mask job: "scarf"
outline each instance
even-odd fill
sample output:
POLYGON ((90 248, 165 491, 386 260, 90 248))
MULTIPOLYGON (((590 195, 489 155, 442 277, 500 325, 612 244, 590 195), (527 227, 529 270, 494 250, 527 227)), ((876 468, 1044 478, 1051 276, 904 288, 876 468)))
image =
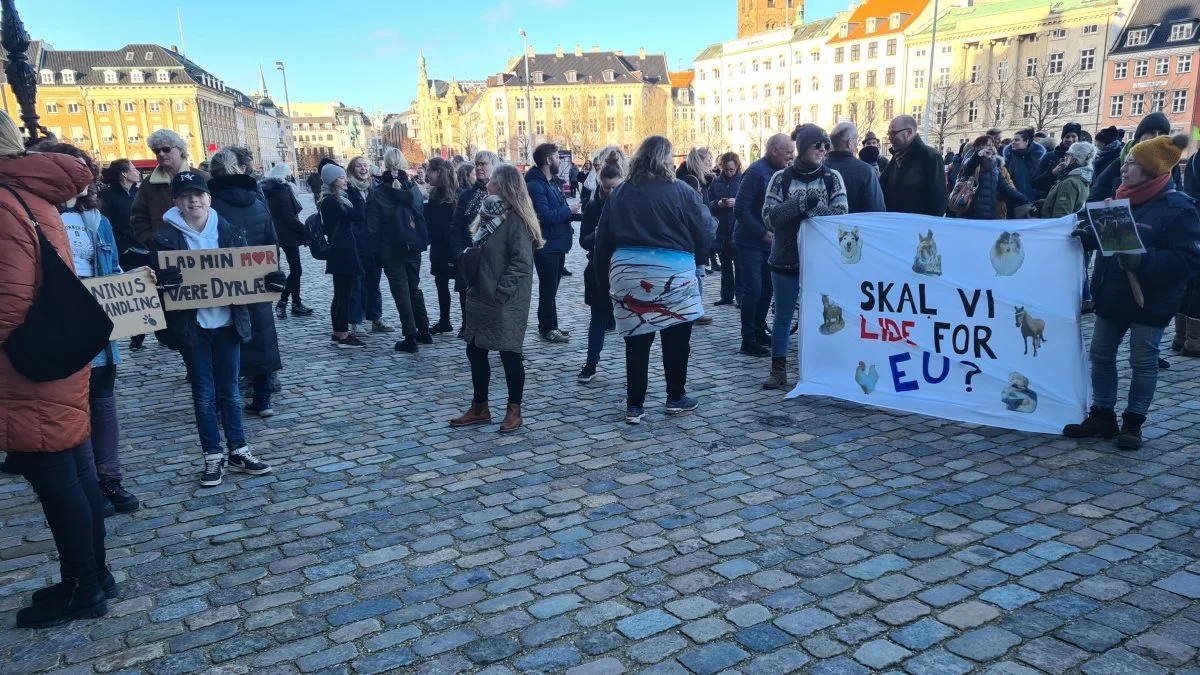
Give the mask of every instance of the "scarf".
POLYGON ((370 181, 363 181, 351 176, 347 175, 348 181, 351 187, 358 190, 360 192, 360 196, 365 200, 368 196, 372 187, 370 181))
POLYGON ((1069 171, 1068 176, 1079 176, 1085 183, 1091 183, 1093 179, 1094 167, 1089 164, 1089 165, 1078 167, 1069 171))
POLYGON ((478 181, 470 187, 470 192, 464 210, 464 222, 471 223, 479 212, 482 203, 487 196, 486 181, 478 181))
POLYGON ((1116 190, 1116 199, 1129 199, 1131 206, 1135 206, 1146 202, 1157 196, 1165 188, 1172 178, 1170 172, 1151 179, 1133 188, 1128 188, 1122 183, 1116 190))
POLYGON ((798 160, 791 165, 790 169, 791 175, 795 180, 807 183, 814 180, 824 172, 824 165, 822 164, 812 168, 806 168, 802 166, 800 161, 798 160))
POLYGON ((505 220, 511 211, 509 207, 499 196, 489 195, 483 201, 479 211, 477 223, 472 236, 472 243, 478 243, 483 241, 496 231, 505 220))
POLYGON ((323 199, 328 196, 334 196, 347 208, 352 208, 353 204, 342 191, 335 192, 331 191, 330 186, 322 184, 320 196, 323 199))

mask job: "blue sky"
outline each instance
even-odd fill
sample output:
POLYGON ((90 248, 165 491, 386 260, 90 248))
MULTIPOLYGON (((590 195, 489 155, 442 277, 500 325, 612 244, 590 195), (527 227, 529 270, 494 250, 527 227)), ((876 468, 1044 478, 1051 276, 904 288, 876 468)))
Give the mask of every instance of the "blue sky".
MULTIPOLYGON (((373 111, 396 112, 406 109, 415 92, 417 52, 423 49, 431 78, 479 79, 503 70, 508 58, 522 51, 517 29, 524 27, 538 52, 551 52, 558 43, 571 50, 577 42, 586 50, 595 43, 605 50, 667 52, 671 69, 690 67, 693 56, 706 45, 736 36, 736 0, 409 0, 341 2, 258 0, 208 0, 177 3, 166 0, 56 0, 17 0, 18 7, 31 37, 45 39, 58 49, 114 49, 132 42, 152 42, 167 46, 180 43, 175 9, 180 7, 188 56, 233 86, 247 91, 258 87, 258 62, 262 63, 271 95, 283 103, 282 81, 273 63, 282 59, 287 66, 291 101, 338 100, 373 111)), ((835 0, 809 2, 806 13, 811 19, 830 16, 847 3, 835 0)))

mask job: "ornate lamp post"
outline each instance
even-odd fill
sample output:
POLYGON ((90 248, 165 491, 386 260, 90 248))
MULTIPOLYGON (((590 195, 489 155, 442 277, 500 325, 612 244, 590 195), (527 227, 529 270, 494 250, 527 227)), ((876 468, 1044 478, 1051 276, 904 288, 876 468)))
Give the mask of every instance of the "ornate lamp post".
POLYGON ((31 144, 41 139, 49 136, 49 132, 39 124, 39 116, 36 111, 37 82, 34 67, 30 64, 27 53, 30 43, 30 37, 26 31, 12 0, 0 0, 0 45, 7 51, 7 63, 4 70, 7 80, 19 104, 25 131, 28 137, 27 144, 31 144))

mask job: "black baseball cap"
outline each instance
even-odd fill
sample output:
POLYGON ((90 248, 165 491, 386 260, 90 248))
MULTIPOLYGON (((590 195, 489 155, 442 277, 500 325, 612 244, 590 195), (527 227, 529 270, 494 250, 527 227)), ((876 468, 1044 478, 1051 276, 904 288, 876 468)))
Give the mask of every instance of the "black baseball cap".
POLYGON ((171 181, 171 188, 172 198, 177 198, 190 191, 197 191, 207 193, 211 192, 203 175, 192 171, 184 171, 177 174, 171 181))

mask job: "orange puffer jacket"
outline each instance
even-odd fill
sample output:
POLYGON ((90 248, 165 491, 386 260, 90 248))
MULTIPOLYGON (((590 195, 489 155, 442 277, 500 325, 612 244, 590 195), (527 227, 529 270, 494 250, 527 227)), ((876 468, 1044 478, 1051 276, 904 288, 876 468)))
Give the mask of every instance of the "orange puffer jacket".
MULTIPOLYGON (((67 378, 51 382, 34 382, 16 372, 4 351, 0 348, 0 450, 12 452, 58 452, 77 446, 90 436, 89 388, 90 366, 67 378)), ((56 207, 80 193, 93 179, 90 170, 73 157, 60 154, 35 154, 11 159, 0 159, 0 182, 13 188, 21 195, 62 259, 73 269, 68 239, 56 207)), ((0 189, 0 344, 25 319, 41 284, 39 240, 23 207, 10 192, 0 189)))

